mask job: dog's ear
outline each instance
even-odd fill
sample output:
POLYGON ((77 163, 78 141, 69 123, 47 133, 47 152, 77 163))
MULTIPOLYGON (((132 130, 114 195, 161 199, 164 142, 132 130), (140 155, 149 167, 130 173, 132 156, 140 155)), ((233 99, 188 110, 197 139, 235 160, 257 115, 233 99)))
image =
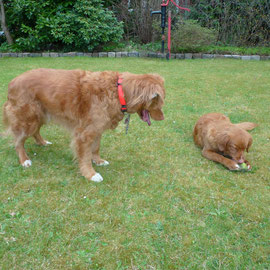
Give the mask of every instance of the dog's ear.
POLYGON ((248 141, 248 144, 246 150, 248 152, 250 147, 251 147, 253 140, 251 136, 250 137, 248 141))
POLYGON ((148 101, 153 104, 154 103, 158 104, 159 102, 163 102, 164 100, 163 91, 164 91, 160 85, 152 85, 154 86, 150 87, 150 92, 148 96, 148 101))
POLYGON ((150 96, 150 100, 153 102, 154 101, 158 101, 158 100, 160 97, 161 96, 157 93, 155 93, 150 96))
POLYGON ((226 148, 227 148, 230 141, 230 136, 228 134, 224 133, 223 133, 221 134, 220 134, 217 136, 218 140, 218 147, 219 151, 224 152, 226 148))

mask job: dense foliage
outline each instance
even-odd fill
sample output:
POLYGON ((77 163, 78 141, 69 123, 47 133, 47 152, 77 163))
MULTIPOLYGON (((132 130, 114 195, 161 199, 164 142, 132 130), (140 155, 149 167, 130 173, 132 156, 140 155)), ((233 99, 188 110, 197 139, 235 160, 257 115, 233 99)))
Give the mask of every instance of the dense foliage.
MULTIPOLYGON (((7 24, 15 44, 12 48, 22 51, 42 51, 46 50, 81 51, 105 50, 109 48, 115 49, 121 45, 118 41, 132 41, 138 44, 147 44, 161 40, 160 15, 149 16, 152 10, 160 10, 160 5, 163 1, 151 0, 79 0, 75 1, 69 0, 44 0, 40 1, 26 0, 4 0, 7 24)), ((210 45, 257 46, 270 46, 270 0, 264 0, 181 0, 177 0, 178 5, 191 8, 191 13, 181 11, 171 3, 168 6, 168 10, 172 11, 173 27, 172 31, 175 51, 180 47, 195 50, 204 45, 210 45), (217 34, 213 39, 213 32, 217 34)), ((0 49, 9 48, 4 42, 3 33, 0 37, 0 49)))
POLYGON ((118 22, 112 11, 104 8, 100 0, 79 0, 75 1, 53 0, 34 1, 28 0, 13 0, 6 4, 8 23, 11 33, 15 37, 16 45, 19 49, 27 51, 44 50, 50 50, 54 49, 67 51, 72 50, 91 51, 101 45, 111 42, 116 42, 122 38, 123 28, 122 23, 118 22))
MULTIPOLYGON (((218 34, 217 41, 222 44, 229 44, 239 46, 269 46, 270 42, 270 0, 230 0, 226 1, 222 0, 179 0, 175 2, 181 6, 190 7, 191 13, 181 11, 170 2, 167 8, 173 12, 173 22, 177 24, 178 22, 188 18, 197 21, 203 27, 216 30, 218 34)), ((134 38, 140 42, 145 43, 155 40, 156 36, 160 41, 160 26, 157 35, 153 34, 153 21, 160 23, 160 16, 154 16, 151 18, 149 14, 151 10, 160 10, 161 1, 152 0, 148 1, 144 0, 112 0, 106 1, 108 6, 115 12, 120 20, 124 22, 125 28, 125 36, 127 39, 134 38)), ((202 32, 206 32, 202 27, 202 32)), ((199 41, 195 43, 200 43, 200 39, 199 41)))
POLYGON ((190 17, 199 21, 202 26, 218 29, 218 40, 224 43, 238 45, 244 45, 253 46, 258 45, 269 46, 270 40, 270 0, 232 0, 228 1, 220 0, 194 0, 192 6, 190 17))

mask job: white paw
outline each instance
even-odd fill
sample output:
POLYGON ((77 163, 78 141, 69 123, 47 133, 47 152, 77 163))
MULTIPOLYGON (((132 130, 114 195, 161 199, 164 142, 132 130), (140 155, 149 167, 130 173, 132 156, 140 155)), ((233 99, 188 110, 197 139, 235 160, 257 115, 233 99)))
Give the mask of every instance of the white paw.
POLYGON ((51 145, 53 143, 45 140, 46 145, 51 145))
POLYGON ((105 166, 109 165, 109 162, 105 160, 104 161, 104 162, 98 164, 94 161, 92 162, 98 166, 105 166))
POLYGON ((247 168, 248 168, 249 171, 251 168, 251 166, 249 164, 247 168))
POLYGON ((235 166, 236 170, 239 170, 240 168, 240 167, 237 163, 235 166))
POLYGON ((23 164, 21 165, 24 167, 30 167, 32 164, 31 160, 25 160, 23 164))
POLYGON ((90 179, 95 182, 99 182, 103 181, 103 177, 98 173, 97 173, 90 179))

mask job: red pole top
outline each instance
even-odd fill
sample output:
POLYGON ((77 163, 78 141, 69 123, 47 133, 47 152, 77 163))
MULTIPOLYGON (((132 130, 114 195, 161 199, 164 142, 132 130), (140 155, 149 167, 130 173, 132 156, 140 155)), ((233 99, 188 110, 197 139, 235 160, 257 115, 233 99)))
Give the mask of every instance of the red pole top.
POLYGON ((186 11, 190 12, 190 9, 182 7, 181 7, 178 5, 172 0, 167 0, 167 3, 164 3, 164 0, 163 1, 161 5, 162 6, 168 6, 168 5, 170 1, 177 7, 182 10, 186 10, 186 11))

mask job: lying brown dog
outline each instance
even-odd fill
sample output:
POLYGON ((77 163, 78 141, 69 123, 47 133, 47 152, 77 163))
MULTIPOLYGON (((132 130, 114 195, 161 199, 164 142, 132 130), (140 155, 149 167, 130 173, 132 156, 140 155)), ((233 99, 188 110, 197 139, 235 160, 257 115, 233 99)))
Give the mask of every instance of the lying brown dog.
POLYGON ((202 148, 202 155, 208 159, 222 164, 231 170, 239 170, 241 167, 237 164, 247 163, 248 169, 252 169, 249 163, 244 156, 244 151, 247 150, 247 153, 252 143, 252 136, 245 130, 251 130, 257 126, 255 123, 245 122, 237 124, 232 124, 229 119, 229 118, 222 114, 218 113, 208 113, 210 114, 203 115, 197 122, 194 128, 193 135, 194 140, 195 144, 202 148), (229 158, 225 157, 228 156, 229 158))
POLYGON ((149 74, 136 75, 127 72, 121 73, 112 71, 96 72, 77 70, 36 69, 26 72, 12 80, 9 85, 8 94, 8 101, 4 104, 3 115, 4 121, 15 136, 15 146, 21 165, 25 167, 31 166, 32 162, 25 152, 24 145, 26 139, 32 136, 39 145, 51 144, 43 139, 39 133, 41 126, 51 119, 69 128, 73 136, 72 142, 82 175, 88 179, 98 182, 103 180, 102 176, 93 169, 92 162, 98 165, 109 165, 107 161, 100 158, 99 152, 102 133, 108 129, 114 129, 123 118, 125 109, 129 113, 138 113, 142 120, 151 125, 150 116, 155 120, 164 120, 162 109, 165 96, 164 81, 159 75, 149 74), (118 97, 124 94, 124 98, 118 97), (120 101, 126 103, 121 105, 120 101))

